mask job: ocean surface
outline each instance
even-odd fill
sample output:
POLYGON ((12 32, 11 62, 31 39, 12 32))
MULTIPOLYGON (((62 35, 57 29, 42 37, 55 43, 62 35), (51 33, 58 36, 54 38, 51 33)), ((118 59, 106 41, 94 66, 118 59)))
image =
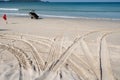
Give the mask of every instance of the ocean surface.
POLYGON ((4 14, 5 13, 9 16, 29 16, 28 14, 31 10, 35 10, 35 11, 39 16, 44 17, 50 17, 67 18, 100 18, 105 19, 103 18, 108 19, 120 19, 120 2, 102 2, 104 3, 100 2, 101 3, 95 2, 86 3, 84 2, 59 2, 61 3, 53 2, 48 3, 34 2, 0 2, 0 16, 4 14))

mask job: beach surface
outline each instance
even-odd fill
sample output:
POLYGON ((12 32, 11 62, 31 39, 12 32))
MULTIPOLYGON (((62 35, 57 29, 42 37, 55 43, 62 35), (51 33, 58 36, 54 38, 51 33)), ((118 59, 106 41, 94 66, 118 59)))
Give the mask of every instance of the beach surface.
POLYGON ((69 18, 71 19, 55 18, 47 18, 36 20, 28 18, 15 17, 12 17, 8 18, 8 23, 7 25, 1 17, 0 21, 0 25, 1 29, 7 29, 6 32, 15 32, 29 34, 33 34, 43 36, 50 37, 54 37, 59 35, 63 35, 63 36, 65 35, 70 37, 74 36, 79 35, 83 32, 94 31, 115 31, 120 29, 120 20, 112 20, 96 19, 73 19, 69 18))
POLYGON ((120 20, 102 19, 75 19, 67 18, 69 19, 63 18, 46 18, 35 20, 36 19, 31 19, 27 17, 8 17, 8 25, 1 17, 0 22, 0 79, 3 80, 120 80, 120 20))

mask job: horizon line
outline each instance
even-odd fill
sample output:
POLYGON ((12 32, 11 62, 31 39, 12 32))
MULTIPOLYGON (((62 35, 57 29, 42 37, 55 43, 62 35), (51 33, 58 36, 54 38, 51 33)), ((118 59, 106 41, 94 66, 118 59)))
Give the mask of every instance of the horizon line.
MULTIPOLYGON (((1 2, 57 2, 55 1, 0 1, 1 2)), ((86 2, 82 1, 78 1, 81 2, 88 3, 93 2, 97 3, 94 1, 89 1, 91 2, 84 1, 86 2)), ((120 2, 120 1, 104 1, 107 2, 120 2)), ((79 2, 77 1, 68 1, 71 2, 79 2)), ((60 1, 63 2, 69 2, 67 1, 60 1)), ((103 1, 97 1, 100 2, 105 2, 103 1)))

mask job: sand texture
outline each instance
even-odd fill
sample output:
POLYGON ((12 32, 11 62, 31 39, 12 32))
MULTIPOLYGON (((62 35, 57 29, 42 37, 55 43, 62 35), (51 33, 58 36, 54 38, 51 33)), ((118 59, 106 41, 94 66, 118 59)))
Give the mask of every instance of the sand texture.
POLYGON ((120 21, 104 20, 99 20, 71 19, 73 20, 67 19, 47 19, 33 20, 26 18, 12 18, 12 16, 9 20, 8 24, 3 23, 5 22, 0 22, 0 28, 1 26, 0 33, 0 80, 120 80, 120 25, 120 21))

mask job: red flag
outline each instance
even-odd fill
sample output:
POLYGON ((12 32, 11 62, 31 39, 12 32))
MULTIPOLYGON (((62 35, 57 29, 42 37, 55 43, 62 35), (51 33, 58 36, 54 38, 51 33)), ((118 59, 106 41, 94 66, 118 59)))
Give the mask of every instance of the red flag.
POLYGON ((3 16, 4 21, 5 20, 7 20, 7 17, 5 13, 3 16))

